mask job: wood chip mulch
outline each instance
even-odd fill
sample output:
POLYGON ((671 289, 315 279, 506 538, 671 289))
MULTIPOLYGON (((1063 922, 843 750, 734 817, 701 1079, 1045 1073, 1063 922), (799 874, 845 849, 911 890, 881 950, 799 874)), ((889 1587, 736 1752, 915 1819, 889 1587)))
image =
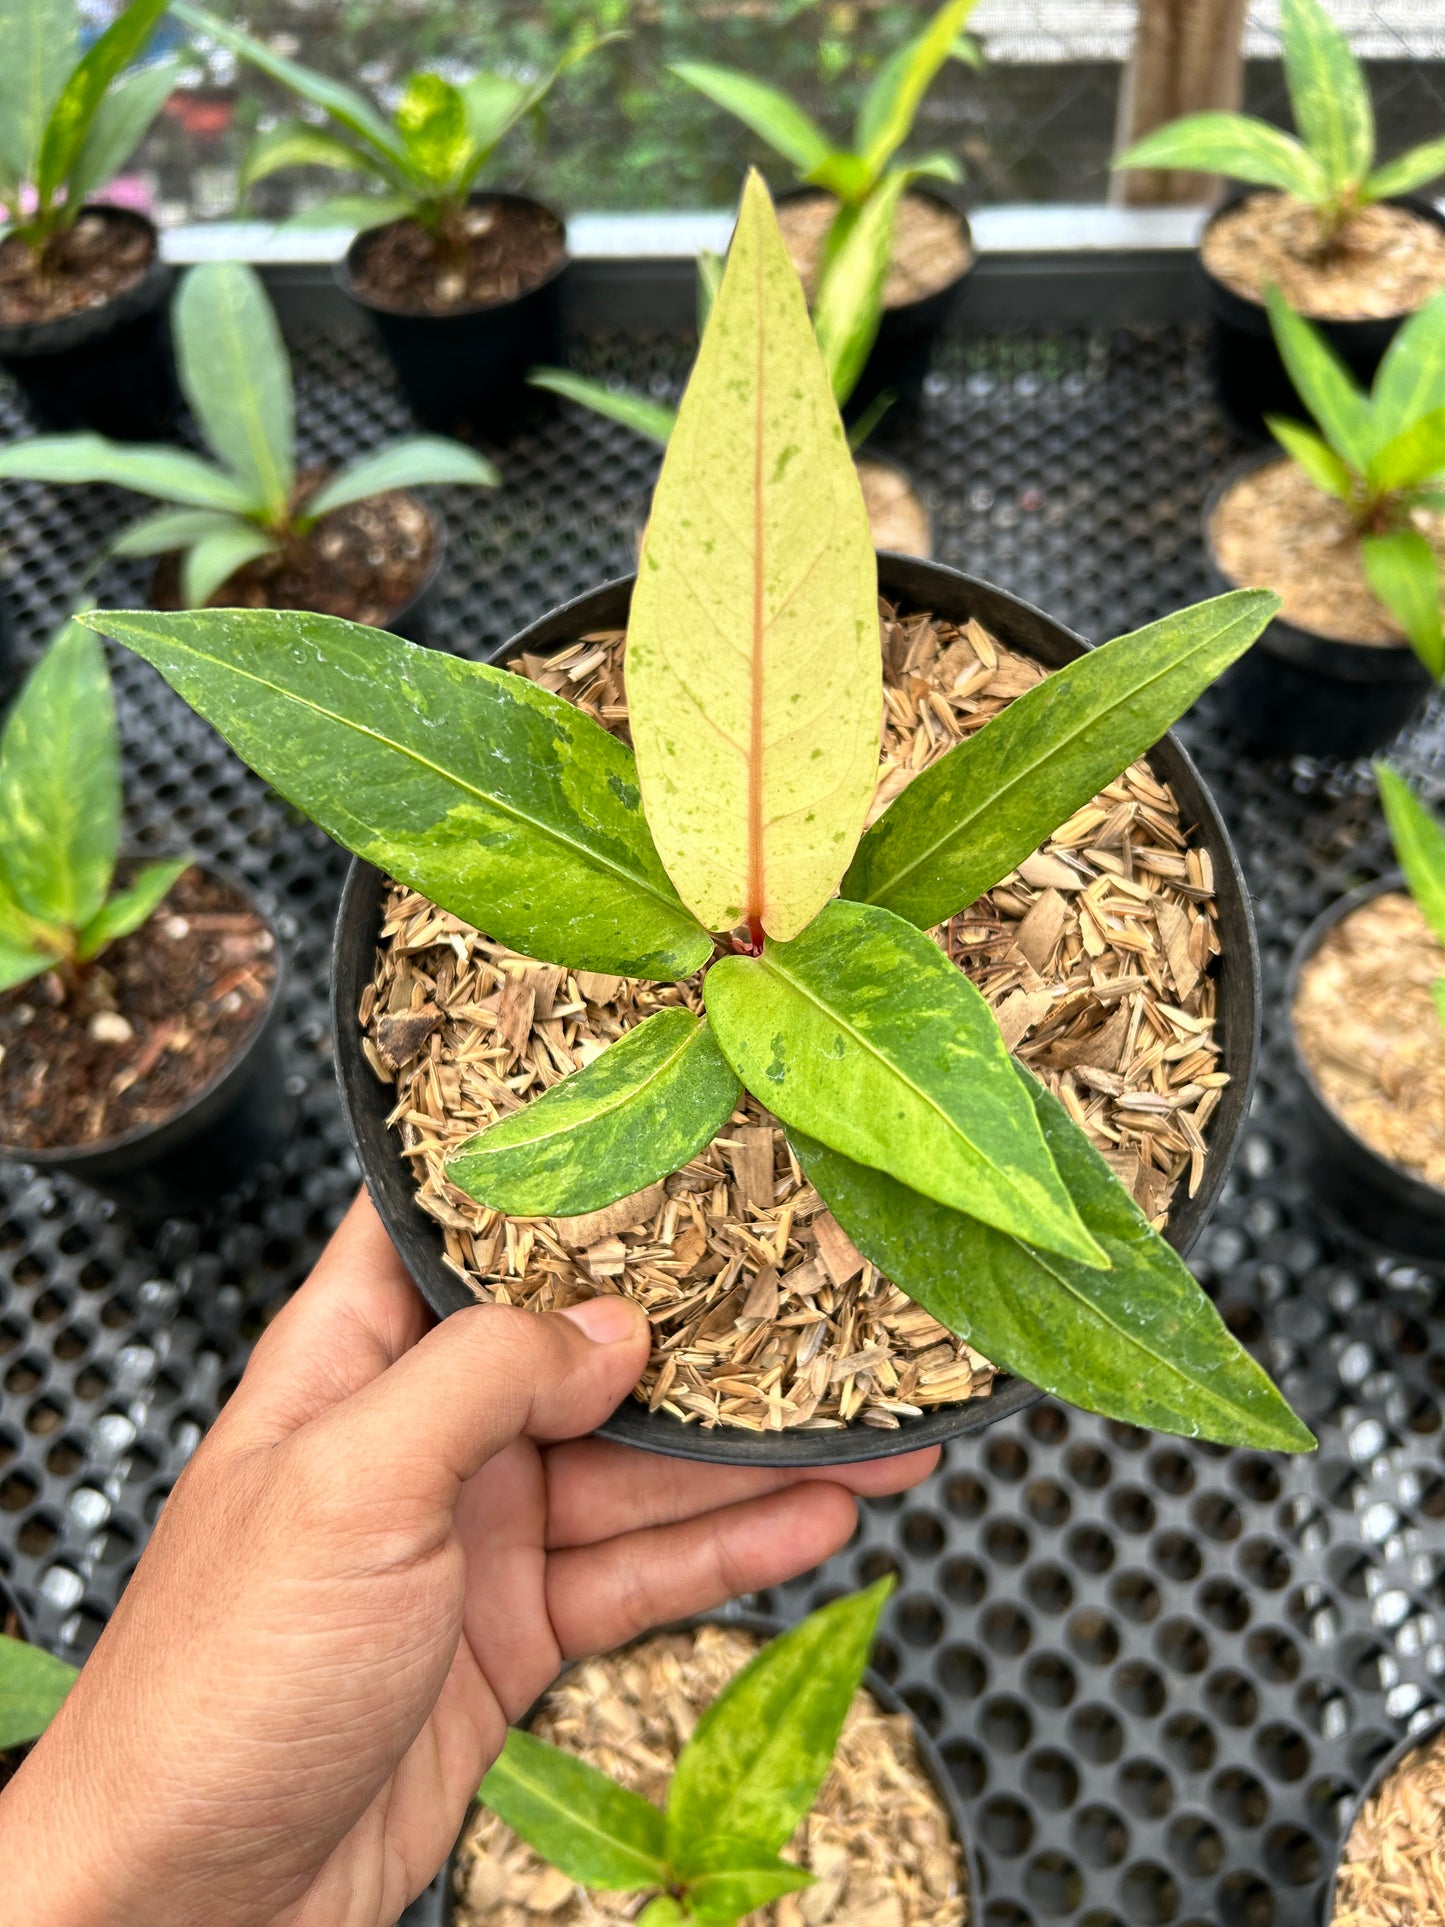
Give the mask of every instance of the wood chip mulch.
POLYGON ((1445 286, 1445 230, 1412 210, 1379 202, 1352 215, 1334 246, 1322 247, 1315 210, 1285 194, 1268 192, 1252 195, 1220 215, 1205 232, 1201 251, 1206 268, 1244 298, 1262 302, 1266 285, 1275 283, 1293 308, 1317 320, 1345 320, 1388 317, 1414 312, 1445 286))
POLYGON ((1405 893, 1389 893, 1366 902, 1336 925, 1301 971, 1293 1016, 1301 1052, 1325 1098, 1347 1126, 1382 1156, 1430 1184, 1445 1190, 1445 1036, 1430 988, 1445 972, 1445 954, 1413 900, 1405 893))
POLYGON ((1437 1927, 1445 1918, 1445 1732, 1413 1751, 1364 1807, 1349 1834, 1336 1888, 1332 1927, 1437 1927))
MULTIPOLYGON (((654 1010, 680 1003, 701 1010, 701 979, 654 985, 520 959, 407 889, 392 887, 374 971, 358 1012, 369 1062, 398 1092, 391 1120, 416 1173, 419 1205, 443 1228, 446 1262, 482 1299, 552 1310, 611 1289, 641 1302, 651 1319, 655 1346, 637 1396, 681 1419, 759 1431, 836 1428, 853 1420, 888 1430, 930 1408, 988 1393, 993 1368, 866 1264, 798 1169, 777 1123, 748 1096, 725 1132, 680 1172, 605 1210, 572 1220, 510 1220, 471 1201, 446 1178, 446 1154, 469 1135, 552 1085, 654 1010)), ((1205 1170, 1207 1124, 1228 1081, 1215 1032, 1217 939, 1211 860, 1182 826, 1172 796, 1141 760, 1066 823, 1018 871, 934 935, 995 1007, 1006 1040, 1100 1147, 1153 1223, 1163 1227, 1177 1185, 1196 1192, 1205 1170)), ((919 772, 1041 678, 1043 671, 971 622, 960 628, 919 614, 898 620, 884 604, 885 715, 874 817, 919 772)), ((621 634, 609 632, 513 665, 626 737, 621 634)))
MULTIPOLYGON (((969 1914, 964 1863, 944 1809, 918 1760, 909 1717, 885 1714, 864 1690, 852 1702, 832 1768, 812 1809, 783 1854, 816 1874, 814 1885, 747 1916, 746 1927, 965 1927, 969 1914)), ((677 1758, 703 1710, 758 1649, 757 1639, 740 1629, 708 1626, 695 1633, 657 1634, 616 1654, 578 1665, 553 1689, 532 1729, 539 1737, 566 1749, 661 1806, 677 1758)), ((534 1927, 543 1918, 555 1927, 593 1927, 634 1920, 648 1902, 645 1895, 586 1891, 541 1859, 488 1810, 478 1808, 457 1851, 457 1927, 534 1927)))

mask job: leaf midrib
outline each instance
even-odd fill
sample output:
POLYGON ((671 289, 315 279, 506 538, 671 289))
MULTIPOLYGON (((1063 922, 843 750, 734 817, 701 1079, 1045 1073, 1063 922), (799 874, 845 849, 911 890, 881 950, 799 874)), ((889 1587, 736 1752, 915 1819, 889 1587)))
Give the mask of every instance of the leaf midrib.
MULTIPOLYGON (((515 1758, 506 1761, 506 1771, 526 1791, 535 1797, 553 1813, 566 1821, 569 1827, 589 1834, 611 1848, 632 1857, 655 1872, 660 1884, 665 1884, 668 1869, 665 1861, 655 1857, 644 1848, 613 1833, 607 1832, 585 1813, 580 1813, 555 1795, 544 1780, 530 1777, 515 1758)), ((632 1796, 662 1820, 662 1813, 639 1795, 632 1796)))
MULTIPOLYGON (((588 1114, 550 1130, 493 1147, 495 1151, 503 1155, 521 1149, 531 1150, 576 1131, 631 1104, 651 1087, 689 1050, 707 1027, 700 1021, 697 1026, 686 1034, 653 1071, 639 1082, 608 1100, 600 1103, 588 1114)), ((470 1154, 479 1157, 491 1154, 484 1141, 491 1132, 483 1131, 470 1154)), ((511 1115, 524 1118, 536 1114, 536 1106, 511 1115)), ((630 1034, 637 1035, 645 1026, 639 1026, 630 1034)))
MULTIPOLYGON (((276 694, 284 700, 411 759, 417 765, 506 816, 539 831, 544 837, 581 856, 589 863, 651 897, 670 912, 685 918, 688 914, 681 902, 666 895, 648 880, 619 866, 616 862, 462 778, 404 743, 328 708, 312 699, 297 694, 243 667, 182 645, 183 652, 197 663, 203 663, 276 694)), ((699 923, 694 926, 701 935, 707 934, 699 923)))
MULTIPOLYGON (((243 432, 250 450, 255 474, 264 498, 264 508, 268 513, 284 508, 287 490, 282 487, 282 473, 275 454, 260 423, 259 410, 255 405, 255 390, 244 377, 239 392, 243 432)), ((235 354, 242 349, 235 364, 247 375, 251 365, 235 335, 236 310, 228 288, 221 306, 221 317, 228 353, 235 354)))

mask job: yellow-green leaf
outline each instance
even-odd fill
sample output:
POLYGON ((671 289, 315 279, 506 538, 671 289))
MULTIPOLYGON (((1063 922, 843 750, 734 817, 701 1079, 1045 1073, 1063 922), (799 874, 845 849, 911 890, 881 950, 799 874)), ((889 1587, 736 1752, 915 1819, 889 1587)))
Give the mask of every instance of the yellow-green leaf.
POLYGON ((874 790, 882 699, 875 557, 857 478, 803 297, 762 180, 750 175, 727 267, 669 445, 655 497, 631 611, 626 666, 630 718, 645 806, 660 856, 682 899, 708 928, 721 931, 745 923, 782 941, 799 933, 830 896, 851 859, 874 790))

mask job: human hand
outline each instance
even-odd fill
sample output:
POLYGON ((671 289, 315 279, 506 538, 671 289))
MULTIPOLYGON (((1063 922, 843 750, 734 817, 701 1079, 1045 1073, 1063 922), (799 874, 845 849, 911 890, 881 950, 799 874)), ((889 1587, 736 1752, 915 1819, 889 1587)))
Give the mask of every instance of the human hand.
POLYGON ((296 1296, 262 1337, 241 1384, 178 1482, 119 1606, 54 1724, 0 1800, 0 1923, 48 1927, 388 1927, 440 1867, 506 1731, 570 1658, 608 1649, 657 1624, 782 1581, 840 1549, 854 1528, 854 1495, 900 1491, 931 1471, 937 1452, 807 1474, 710 1466, 650 1456, 586 1437, 632 1388, 646 1360, 647 1322, 633 1304, 611 1295, 545 1318, 517 1309, 477 1306, 428 1329, 429 1317, 364 1195, 296 1296))

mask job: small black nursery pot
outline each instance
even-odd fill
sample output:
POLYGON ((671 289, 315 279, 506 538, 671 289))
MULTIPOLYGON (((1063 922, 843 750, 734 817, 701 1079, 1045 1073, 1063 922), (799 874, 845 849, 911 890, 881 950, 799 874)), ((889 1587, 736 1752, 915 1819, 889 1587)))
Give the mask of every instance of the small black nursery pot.
MULTIPOLYGON (((868 1669, 860 1684, 886 1715, 907 1717, 918 1762, 948 1820, 963 1861, 969 1923, 974 1924, 981 1919, 983 1889, 974 1845, 960 1795, 938 1749, 913 1710, 875 1670, 868 1669)), ((730 1611, 702 1615, 653 1630, 628 1645, 639 1645, 665 1634, 688 1634, 713 1625, 755 1635, 761 1645, 771 1642, 789 1629, 772 1616, 746 1611, 730 1611)), ((457 1856, 455 1850, 442 1875, 440 1900, 429 1895, 416 1905, 417 1927, 459 1927, 464 1915, 456 1895, 457 1856)), ((534 1724, 550 1696, 545 1692, 516 1724, 526 1730, 534 1724)), ((560 1682, 572 1669, 569 1665, 558 1678, 560 1682)))
MULTIPOLYGON (((271 979, 261 1010, 228 1057, 206 1083, 160 1120, 79 1146, 33 1146, 0 1142, 0 1156, 70 1178, 114 1200, 137 1218, 150 1219, 199 1213, 246 1179, 256 1167, 279 1152, 290 1133, 293 1108, 287 1092, 280 1044, 285 965, 272 925, 251 893, 229 876, 222 880, 208 869, 202 874, 224 885, 229 895, 244 905, 270 934, 271 979)), ((219 982, 229 966, 216 972, 219 982)))
MULTIPOLYGON (((416 1204, 414 1176, 387 1119, 396 1098, 378 1079, 365 1054, 357 1014, 363 990, 372 980, 386 880, 379 870, 358 860, 351 866, 337 923, 332 975, 333 1032, 343 1108, 366 1183, 392 1239, 429 1306, 440 1316, 475 1303, 474 1295, 445 1262, 441 1230, 416 1204)), ((1189 1251, 1219 1196, 1246 1116, 1258 1047, 1258 957, 1245 884, 1224 824, 1193 763, 1172 736, 1165 736, 1150 753, 1152 768, 1169 785, 1212 860, 1222 949, 1218 978, 1219 1034, 1230 1081, 1210 1125, 1209 1153, 1199 1191, 1174 1203, 1166 1235, 1179 1252, 1189 1251)), ((1001 1375, 990 1394, 901 1419, 895 1431, 855 1423, 835 1430, 752 1433, 721 1425, 710 1431, 629 1400, 600 1428, 604 1437, 673 1456, 751 1465, 825 1465, 889 1456, 983 1429, 1033 1403, 1041 1394, 1029 1384, 1001 1375)), ((1077 658, 1089 645, 1058 623, 1010 594, 936 563, 884 553, 879 559, 879 590, 893 601, 961 623, 974 615, 997 639, 1053 669, 1077 658)), ((592 632, 625 627, 632 588, 630 578, 590 592, 549 614, 492 654, 502 663, 521 651, 544 655, 592 632)))
MULTIPOLYGON (((1433 685, 1429 672, 1409 644, 1364 645, 1318 635, 1276 617, 1255 643, 1221 678, 1219 692, 1235 727, 1250 747, 1263 753, 1349 760, 1372 754, 1393 740, 1424 706, 1433 685)), ((1211 594, 1240 586, 1225 576, 1214 557, 1211 531, 1216 511, 1230 488, 1257 468, 1282 458, 1277 451, 1248 458, 1231 468, 1209 494, 1203 515, 1203 540, 1211 594)))
MULTIPOLYGON (((1334 1927, 1340 1896, 1340 1884, 1347 1863, 1346 1854, 1351 1834, 1365 1809, 1387 1783, 1419 1749, 1439 1740, 1445 1732, 1445 1708, 1437 1708, 1429 1719, 1387 1751, 1373 1767, 1348 1813, 1340 1838, 1340 1846, 1334 1869, 1325 1892, 1319 1927, 1334 1927)), ((1419 1918, 1423 1926, 1427 1915, 1421 1914, 1419 1918)))
POLYGON ((140 280, 102 303, 53 320, 0 325, 0 364, 15 380, 39 424, 48 431, 92 430, 118 440, 156 441, 168 438, 175 427, 177 396, 168 314, 174 271, 160 259, 158 231, 146 217, 129 209, 103 207, 84 210, 111 225, 129 228, 150 238, 150 262, 140 280))
POLYGON ((1361 1138, 1329 1103, 1302 1051, 1293 1016, 1302 973, 1332 932, 1355 911, 1380 896, 1405 890, 1404 878, 1399 873, 1360 887, 1341 898, 1310 925, 1293 952, 1287 987, 1291 1047, 1301 1095, 1294 1114, 1316 1190, 1335 1215, 1381 1244, 1408 1254, 1438 1259, 1445 1254, 1445 1192, 1382 1155, 1361 1138))
POLYGON ((490 210, 497 219, 526 218, 554 240, 556 257, 540 278, 510 297, 434 313, 398 292, 375 292, 367 269, 401 223, 365 230, 356 236, 336 272, 341 288, 372 318, 414 415, 427 429, 472 439, 503 440, 548 404, 545 398, 525 383, 526 374, 535 364, 561 361, 562 296, 568 263, 563 222, 540 203, 517 195, 492 193, 472 196, 468 208, 490 210))
MULTIPOLYGON (((1263 301, 1239 294, 1210 271, 1201 252, 1200 263, 1211 324, 1211 357, 1219 405, 1232 424, 1251 439, 1268 439, 1264 416, 1273 413, 1306 420, 1309 415, 1280 359, 1263 301)), ((1355 320, 1319 319, 1315 324, 1366 389, 1381 359, 1408 312, 1384 317, 1355 320)), ((1391 202, 1444 229, 1445 215, 1429 200, 1416 194, 1392 198, 1391 202)), ((1244 188, 1230 195, 1212 218, 1205 231, 1242 201, 1275 189, 1244 188)))

